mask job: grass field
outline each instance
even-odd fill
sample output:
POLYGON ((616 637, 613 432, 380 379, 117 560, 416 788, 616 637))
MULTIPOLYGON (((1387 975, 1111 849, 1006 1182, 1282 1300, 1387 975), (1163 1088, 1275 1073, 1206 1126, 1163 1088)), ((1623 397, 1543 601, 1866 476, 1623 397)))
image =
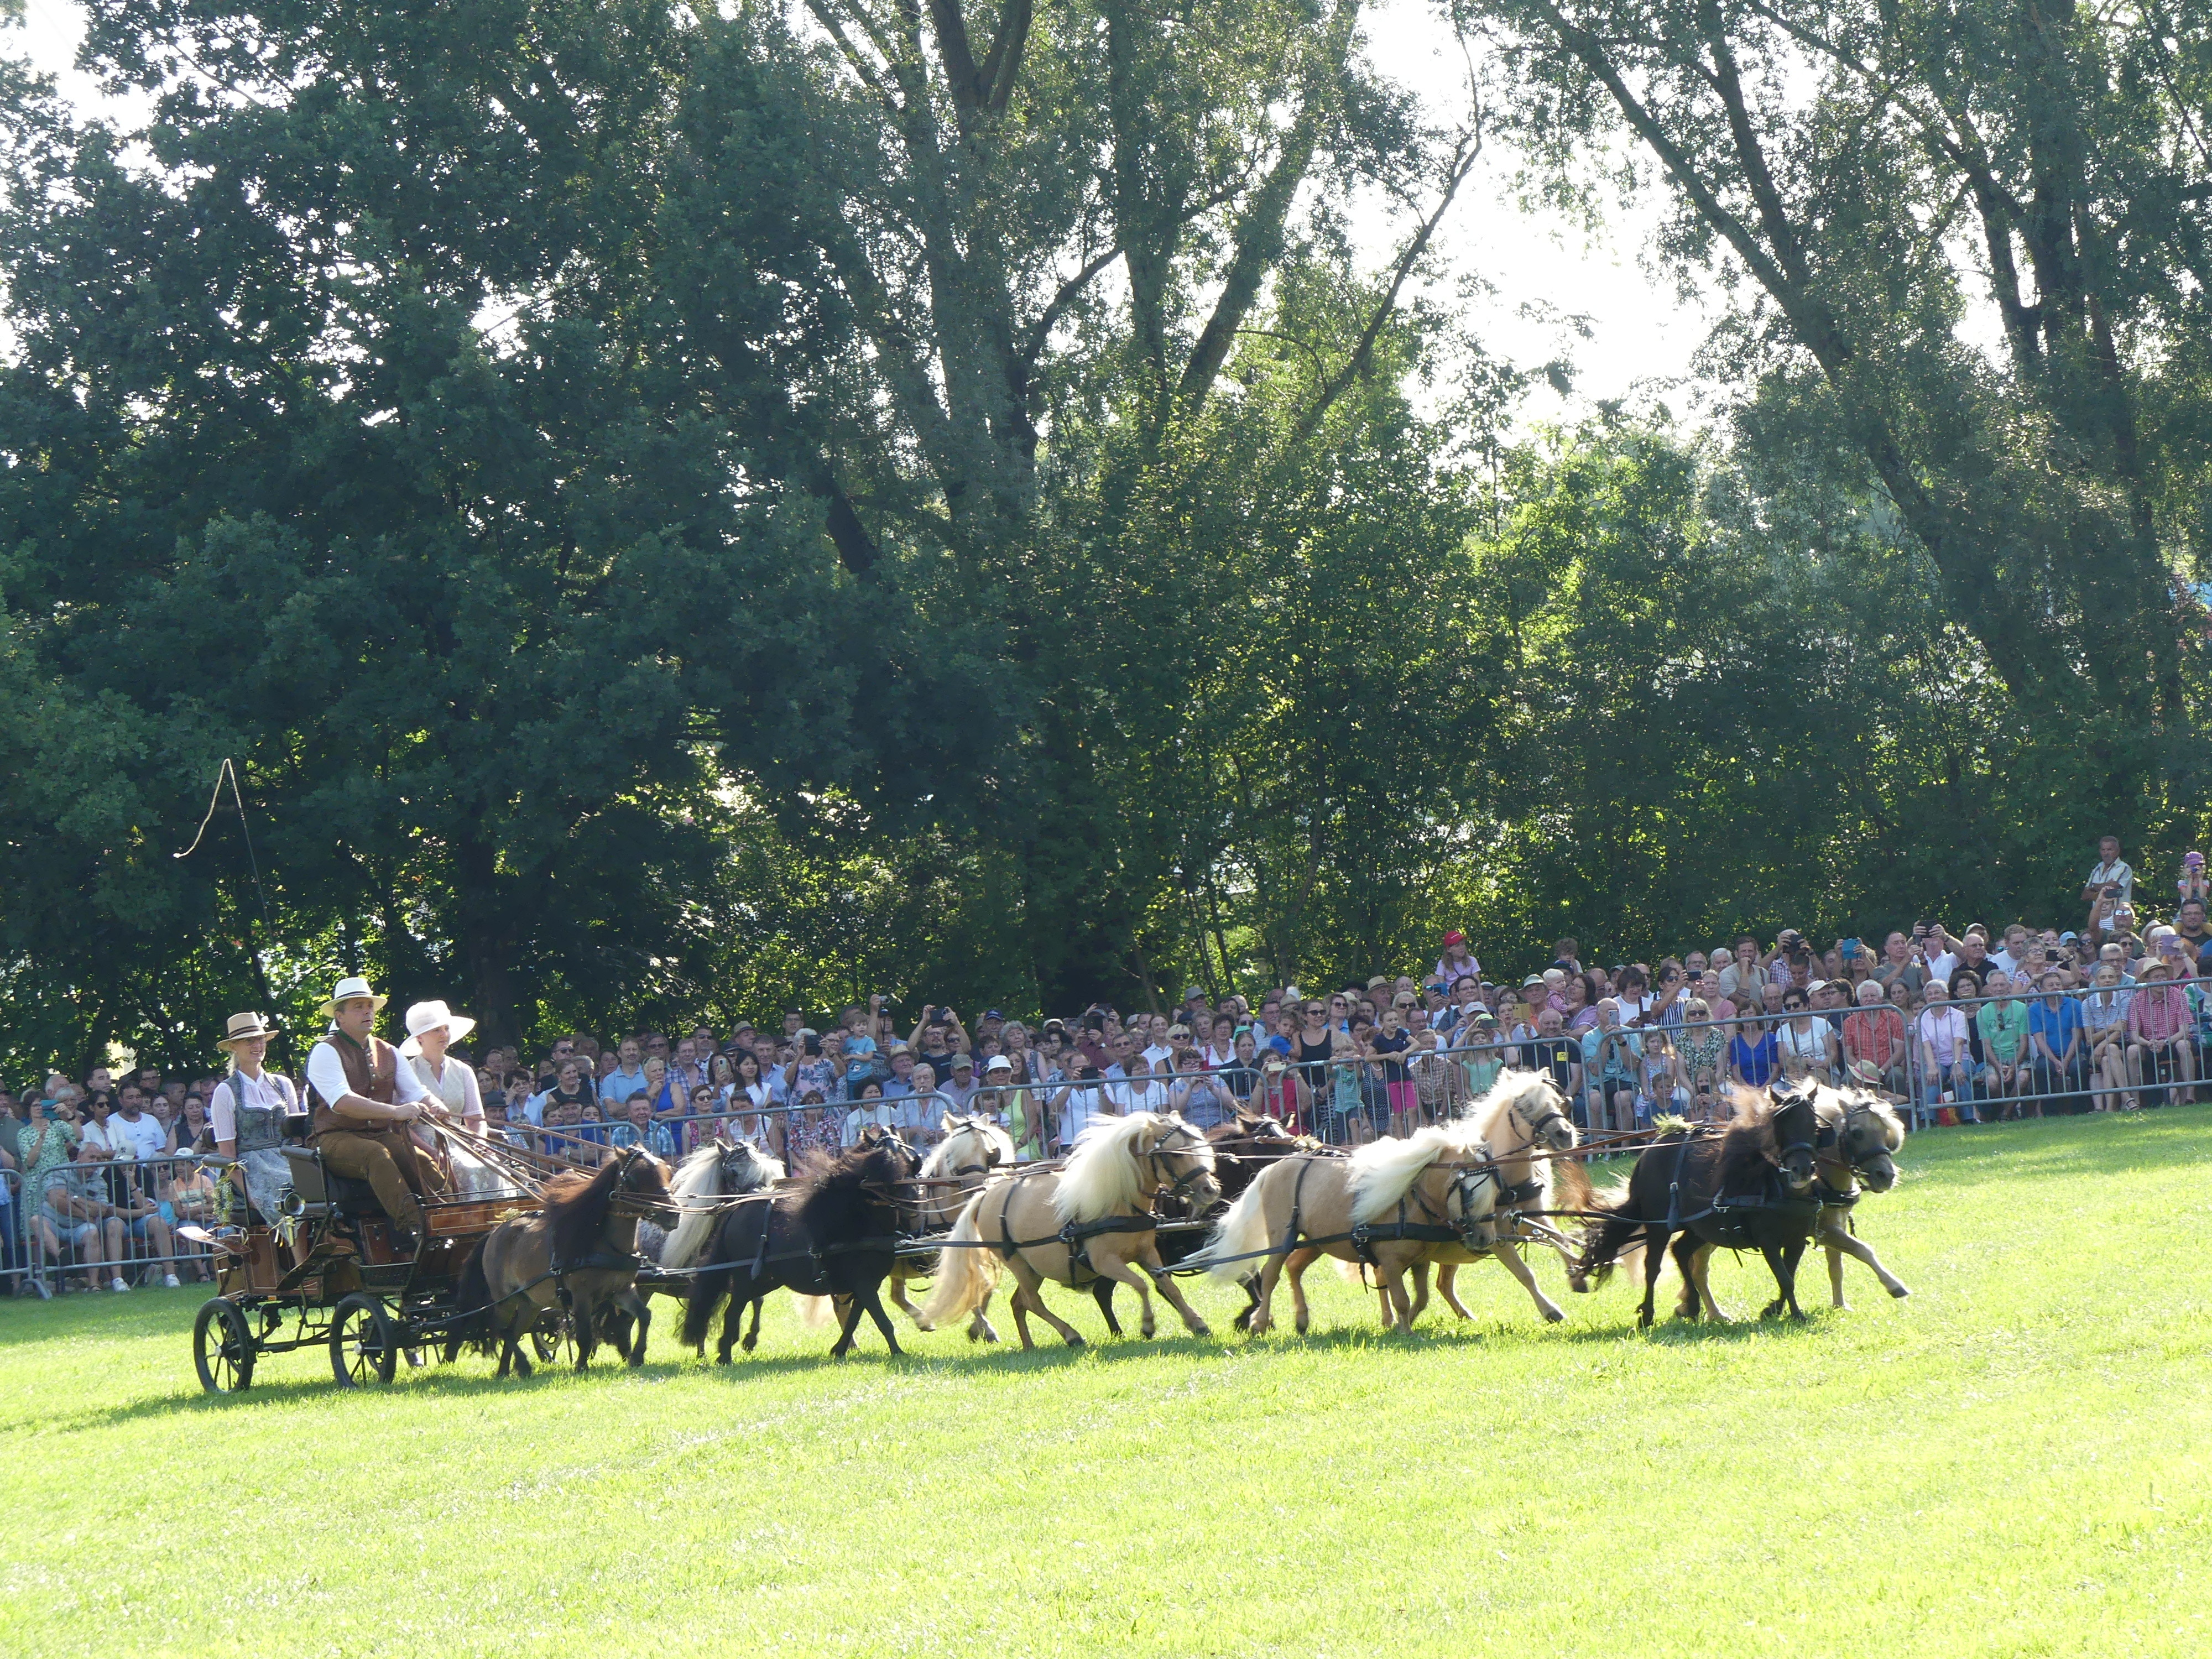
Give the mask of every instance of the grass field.
MULTIPOLYGON (((210 1401, 192 1379, 190 1290, 0 1306, 1 1653, 653 1653, 1607 1656, 2203 1654, 2212 1648, 2212 1384, 2203 1255, 2212 1108, 2120 1119, 2077 1119, 1916 1138, 1900 1188, 1862 1206, 1862 1228, 1916 1294, 1893 1304, 1853 1264, 1850 1312, 1826 1312, 1825 1273, 1808 1261, 1807 1325, 1636 1330, 1626 1286, 1569 1298, 1553 1263, 1539 1268, 1570 1320, 1548 1329, 1494 1264, 1466 1276, 1472 1327, 1434 1307, 1413 1338, 1379 1335, 1370 1301, 1322 1272, 1315 1338, 1103 1342, 1081 1351, 978 1352, 957 1334, 912 1334, 909 1358, 889 1360, 872 1335, 842 1364, 781 1304, 755 1359, 718 1370, 659 1340, 650 1366, 496 1383, 483 1360, 409 1374, 387 1390, 338 1392, 320 1352, 265 1361, 249 1395, 210 1401)), ((1719 1260, 1715 1290, 1734 1312, 1765 1301, 1764 1268, 1719 1260)), ((1096 1315, 1062 1292, 1054 1305, 1094 1333, 1096 1315)), ((1207 1289, 1200 1304, 1224 1328, 1231 1295, 1207 1289)))

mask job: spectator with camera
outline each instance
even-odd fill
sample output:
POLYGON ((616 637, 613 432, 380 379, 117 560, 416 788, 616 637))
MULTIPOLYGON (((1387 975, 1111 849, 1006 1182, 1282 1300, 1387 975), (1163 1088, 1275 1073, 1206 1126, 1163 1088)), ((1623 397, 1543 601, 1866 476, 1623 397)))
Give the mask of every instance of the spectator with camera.
POLYGON ((2132 869, 2121 856, 2121 842, 2117 836, 2108 834, 2100 838, 2098 861, 2089 872, 2081 894, 2084 902, 2093 902, 2101 895, 2130 900, 2135 877, 2132 869))

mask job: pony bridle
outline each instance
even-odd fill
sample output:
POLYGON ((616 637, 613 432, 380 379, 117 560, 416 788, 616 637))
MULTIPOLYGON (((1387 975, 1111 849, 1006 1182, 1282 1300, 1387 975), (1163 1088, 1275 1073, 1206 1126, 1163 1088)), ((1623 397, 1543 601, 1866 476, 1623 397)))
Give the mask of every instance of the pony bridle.
POLYGON ((1165 1137, 1146 1155, 1160 1180, 1160 1188, 1170 1196, 1182 1197, 1200 1183, 1213 1178, 1214 1172, 1203 1163, 1194 1158, 1182 1172, 1168 1179, 1167 1160, 1180 1155, 1190 1146, 1204 1146, 1204 1138, 1188 1126, 1178 1124, 1169 1131, 1170 1136, 1188 1137, 1171 1140, 1165 1137))
POLYGON ((1459 1200, 1461 1210, 1457 1228, 1467 1248, 1474 1249, 1473 1236, 1479 1225, 1490 1225, 1495 1233, 1497 1199, 1493 1199, 1492 1213, 1478 1218, 1474 1216, 1474 1199, 1486 1182, 1498 1188, 1502 1195, 1504 1189, 1494 1161, 1462 1167, 1455 1174, 1450 1191, 1459 1200))
POLYGON ((1516 1099, 1512 1102, 1509 1109, 1528 1134, 1532 1145, 1552 1123, 1569 1121, 1565 1115, 1553 1101, 1547 1098, 1541 1115, 1530 1115, 1522 1100, 1516 1099))

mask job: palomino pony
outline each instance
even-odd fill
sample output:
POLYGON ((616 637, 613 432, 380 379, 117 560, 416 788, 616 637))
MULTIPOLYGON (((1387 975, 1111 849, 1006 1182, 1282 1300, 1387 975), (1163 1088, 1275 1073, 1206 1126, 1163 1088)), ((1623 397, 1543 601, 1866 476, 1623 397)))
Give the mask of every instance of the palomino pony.
POLYGON ((861 1140, 788 1189, 739 1199, 720 1219, 706 1255, 707 1269, 696 1274, 687 1303, 683 1341, 703 1354, 706 1335, 717 1307, 729 1298, 716 1361, 727 1364, 746 1309, 752 1308, 751 1325, 742 1343, 750 1353, 757 1340, 760 1306, 770 1291, 787 1287, 802 1295, 844 1298, 841 1333, 831 1355, 842 1358, 851 1350, 860 1316, 867 1312, 893 1353, 900 1352, 880 1291, 895 1261, 901 1221, 912 1202, 910 1185, 922 1161, 903 1140, 888 1130, 872 1128, 861 1140))
MULTIPOLYGON (((1214 1155, 1221 1201, 1234 1201, 1269 1164, 1281 1158, 1321 1149, 1318 1141, 1296 1135, 1276 1118, 1239 1112, 1236 1118, 1205 1132, 1214 1155)), ((1177 1230, 1157 1234, 1155 1242, 1164 1262, 1171 1269, 1194 1255, 1203 1247, 1203 1235, 1196 1230, 1177 1230)), ((1233 1324, 1240 1332, 1247 1329, 1258 1304, 1259 1270, 1255 1265, 1237 1281, 1248 1296, 1247 1306, 1237 1315, 1233 1324)), ((1109 1332, 1117 1337, 1122 1334, 1112 1306, 1115 1280, 1101 1277, 1091 1288, 1109 1332)), ((1192 1206, 1181 1200, 1164 1200, 1160 1207, 1161 1219, 1200 1220, 1192 1206)))
POLYGON ((465 1339, 483 1339, 500 1346, 499 1376, 531 1374, 532 1367, 520 1344, 542 1315, 559 1303, 568 1310, 580 1371, 586 1368, 598 1344, 601 1313, 627 1295, 639 1323, 636 1340, 625 1357, 633 1368, 644 1363, 649 1314, 632 1289, 641 1260, 635 1254, 638 1221, 644 1213, 665 1213, 669 1198, 667 1164, 640 1146, 614 1153, 598 1170, 559 1172, 546 1181, 539 1212, 501 1223, 484 1236, 463 1267, 455 1297, 459 1314, 447 1343, 449 1361, 465 1339))
POLYGON ((1152 1337, 1157 1327, 1147 1278, 1197 1336, 1211 1332, 1165 1273, 1155 1243, 1156 1204, 1163 1188, 1202 1211, 1219 1199, 1213 1152, 1202 1133, 1176 1115, 1146 1112, 1095 1121, 1085 1129, 1064 1166, 1031 1169, 986 1188, 965 1205, 946 1243, 936 1287, 918 1321, 927 1330, 983 1305, 1004 1262, 1018 1285, 1010 1304, 1024 1349, 1034 1348, 1026 1316, 1034 1311, 1072 1346, 1082 1344, 1079 1334, 1052 1313, 1041 1297, 1045 1279, 1079 1288, 1092 1275, 1131 1285, 1140 1296, 1140 1334, 1152 1337))
MULTIPOLYGON (((914 1208, 916 1232, 934 1232, 951 1228, 975 1192, 1012 1168, 1018 1156, 1012 1137, 988 1117, 981 1115, 957 1116, 947 1114, 940 1121, 945 1137, 924 1160, 917 1182, 921 1194, 914 1208)), ((933 1277, 940 1267, 900 1256, 896 1261, 890 1278, 890 1300, 925 1330, 921 1312, 906 1296, 906 1286, 911 1282, 933 1277)), ((989 1293, 972 1312, 968 1330, 969 1340, 997 1343, 1000 1335, 986 1316, 989 1293)))
POLYGON ((1242 1278, 1252 1260, 1264 1258, 1256 1309, 1248 1328, 1256 1336, 1270 1328, 1274 1287, 1286 1268, 1291 1283, 1297 1331, 1307 1332, 1310 1315, 1301 1282, 1304 1270, 1323 1254, 1374 1267, 1385 1288, 1391 1326, 1402 1332, 1412 1328, 1403 1276, 1431 1244, 1457 1242, 1473 1254, 1486 1253, 1497 1239, 1493 1217, 1500 1186, 1491 1152, 1469 1119, 1419 1129, 1408 1138, 1376 1139, 1346 1158, 1308 1153, 1280 1160, 1264 1170, 1218 1223, 1206 1249, 1191 1260, 1221 1279, 1242 1278))
POLYGON ((1843 1258, 1846 1254, 1867 1265, 1893 1298, 1905 1298, 1909 1289, 1885 1267, 1871 1247, 1857 1237, 1851 1228, 1852 1211, 1863 1190, 1883 1194, 1893 1188, 1899 1175, 1893 1156, 1903 1145, 1905 1129, 1894 1109, 1881 1097, 1850 1086, 1839 1090, 1821 1085, 1818 1091, 1819 1133, 1816 1149, 1817 1194, 1822 1203, 1814 1239, 1826 1248, 1833 1309, 1844 1310, 1843 1258))
POLYGON ((1582 1267, 1601 1280, 1631 1243, 1640 1245, 1644 1283, 1638 1325, 1650 1326, 1656 1285, 1670 1240, 1684 1282, 1677 1312, 1693 1320, 1702 1308, 1716 1321, 1724 1320, 1705 1280, 1713 1247, 1759 1249, 1781 1291, 1770 1313, 1785 1305, 1794 1318, 1804 1317, 1795 1295, 1796 1268, 1812 1236, 1820 1206, 1814 1194, 1818 1119, 1815 1084, 1802 1080, 1772 1086, 1765 1097, 1747 1089, 1735 1091, 1735 1120, 1720 1134, 1701 1134, 1688 1124, 1667 1133, 1639 1155, 1626 1183, 1589 1200, 1582 1267))
MULTIPOLYGON (((1563 1095, 1548 1073, 1508 1069, 1462 1114, 1492 1152, 1501 1187, 1498 1202, 1499 1236, 1487 1251, 1522 1284, 1546 1322, 1559 1322, 1565 1314, 1544 1294, 1516 1245, 1523 1239, 1535 1239, 1558 1250, 1566 1267, 1571 1290, 1587 1287, 1571 1245, 1542 1218, 1542 1213, 1558 1207, 1579 1208, 1589 1188, 1580 1161, 1554 1157, 1574 1148, 1578 1139, 1563 1095), (1555 1193, 1569 1200, 1564 1206, 1554 1204, 1555 1193)), ((1428 1301, 1428 1264, 1437 1263, 1437 1290, 1443 1301, 1462 1320, 1472 1317, 1453 1292, 1456 1267, 1480 1260, 1457 1243, 1433 1244, 1411 1271, 1415 1291, 1408 1318, 1416 1321, 1428 1301)))

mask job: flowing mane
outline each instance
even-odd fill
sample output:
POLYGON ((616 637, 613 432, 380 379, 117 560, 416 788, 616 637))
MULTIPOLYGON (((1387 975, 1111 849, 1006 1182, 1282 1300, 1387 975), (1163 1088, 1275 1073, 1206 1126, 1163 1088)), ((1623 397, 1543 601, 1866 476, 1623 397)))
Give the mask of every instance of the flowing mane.
POLYGON ((1491 1152, 1474 1119, 1464 1118, 1424 1128, 1404 1139, 1382 1139, 1370 1143, 1352 1153, 1350 1175, 1351 1218, 1355 1224, 1372 1222, 1401 1201, 1425 1170, 1443 1159, 1488 1160, 1491 1152))
POLYGON ((590 1254, 597 1244, 617 1183, 622 1178, 623 1161, 611 1158, 593 1172, 562 1171, 549 1178, 543 1189, 543 1208, 552 1237, 552 1258, 556 1262, 578 1260, 590 1254))
MULTIPOLYGON (((1052 1191, 1052 1208, 1063 1224, 1149 1211, 1147 1176, 1139 1161, 1170 1129, 1191 1127, 1178 1116, 1139 1112, 1123 1118, 1096 1120, 1082 1132, 1052 1191)), ((1214 1167, 1213 1152, 1193 1129, 1194 1140, 1176 1149, 1210 1170, 1214 1167)))
POLYGON ((748 1152, 758 1178, 751 1187, 732 1187, 732 1193, 757 1189, 783 1177, 784 1166, 746 1141, 732 1149, 710 1139, 684 1158, 670 1184, 671 1194, 678 1206, 678 1218, 663 1245, 659 1264, 665 1270, 690 1267, 706 1249, 720 1213, 710 1200, 723 1194, 723 1164, 739 1149, 748 1152))
POLYGON ((845 1240, 862 1236, 873 1222, 875 1211, 890 1209, 898 1201, 893 1193, 898 1183, 911 1181, 919 1171, 919 1162, 902 1142, 887 1139, 848 1148, 806 1176, 791 1199, 801 1223, 818 1239, 845 1240))
POLYGON ((981 1162, 994 1167, 1011 1166, 1017 1159, 1013 1140, 1006 1131, 981 1116, 954 1121, 955 1126, 924 1160, 919 1175, 923 1178, 952 1177, 959 1162, 981 1162), (955 1151, 971 1137, 983 1143, 972 1158, 955 1159, 955 1151), (994 1149, 999 1154, 994 1159, 985 1155, 994 1149))

